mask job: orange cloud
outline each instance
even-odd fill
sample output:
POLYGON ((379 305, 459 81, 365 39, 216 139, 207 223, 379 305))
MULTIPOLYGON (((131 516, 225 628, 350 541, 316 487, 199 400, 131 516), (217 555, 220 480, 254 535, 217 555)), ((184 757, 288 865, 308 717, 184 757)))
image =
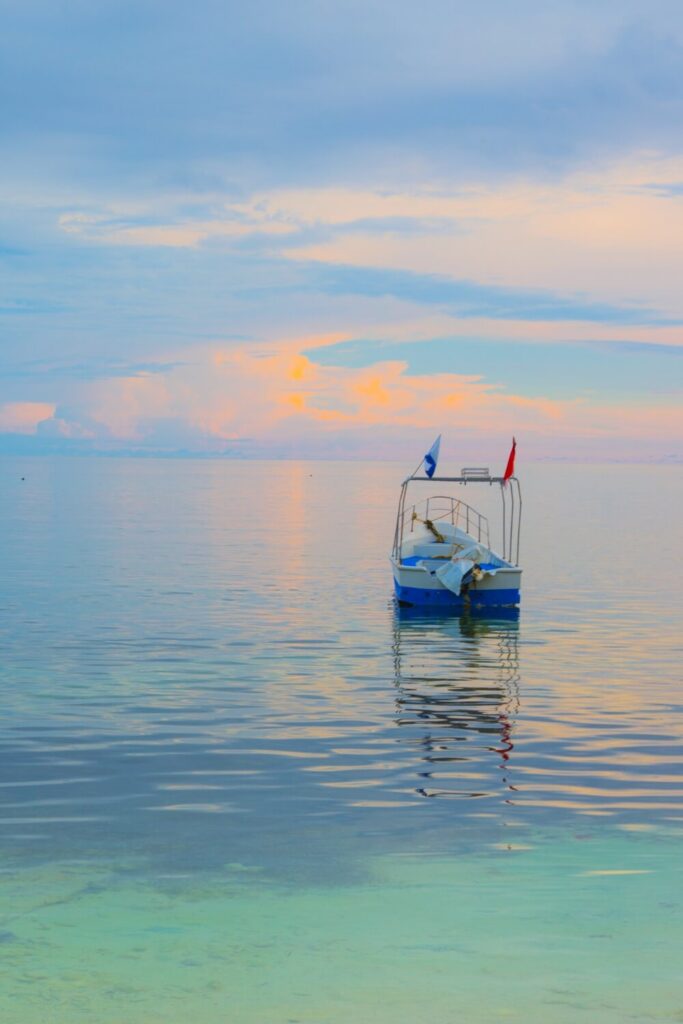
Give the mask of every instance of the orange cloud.
POLYGON ((303 412, 306 407, 305 397, 299 393, 293 393, 291 394, 287 394, 283 396, 283 400, 297 412, 303 412))
POLYGON ((293 361, 289 373, 289 378, 293 381, 303 381, 306 377, 310 377, 314 372, 314 366, 306 356, 302 355, 297 355, 293 361))
POLYGON ((366 380, 360 380, 354 387, 355 393, 359 395, 363 401, 367 402, 372 405, 387 406, 390 404, 391 397, 389 392, 379 376, 373 376, 366 380))
MULTIPOLYGON (((263 446, 288 444, 293 451, 311 452, 326 439, 366 431, 370 439, 379 430, 398 436, 428 430, 454 430, 486 438, 514 432, 553 445, 562 437, 613 439, 621 444, 626 437, 645 439, 670 438, 683 429, 683 412, 674 402, 609 404, 578 398, 562 400, 513 394, 477 376, 450 373, 408 374, 406 363, 395 359, 363 368, 317 365, 305 352, 325 339, 307 337, 252 344, 221 345, 168 353, 169 369, 163 373, 83 383, 73 409, 80 408, 82 427, 75 413, 66 432, 73 437, 86 437, 91 427, 97 436, 142 443, 159 428, 177 438, 177 445, 218 450, 228 442, 248 441, 263 446)), ((0 428, 33 432, 40 421, 54 416, 54 404, 15 403, 0 407, 0 428)))

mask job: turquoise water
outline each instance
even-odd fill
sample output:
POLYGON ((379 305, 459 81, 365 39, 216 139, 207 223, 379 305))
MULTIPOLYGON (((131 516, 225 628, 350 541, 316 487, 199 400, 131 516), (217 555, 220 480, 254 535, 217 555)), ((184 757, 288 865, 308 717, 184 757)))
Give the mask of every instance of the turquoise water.
POLYGON ((0 590, 0 1019, 5 1024, 185 1024, 361 1024, 682 1021, 683 702, 681 686, 680 471, 674 467, 534 465, 524 469, 523 604, 519 618, 437 618, 396 612, 391 599, 390 544, 401 465, 7 458, 0 461, 3 571, 0 590))

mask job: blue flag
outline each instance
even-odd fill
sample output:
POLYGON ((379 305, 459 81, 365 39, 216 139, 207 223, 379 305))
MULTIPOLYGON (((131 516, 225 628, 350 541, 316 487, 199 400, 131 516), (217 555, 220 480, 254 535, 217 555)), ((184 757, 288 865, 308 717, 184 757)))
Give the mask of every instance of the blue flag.
POLYGON ((424 458, 424 462, 425 472, 428 478, 432 478, 436 469, 439 454, 441 435, 439 435, 424 458))

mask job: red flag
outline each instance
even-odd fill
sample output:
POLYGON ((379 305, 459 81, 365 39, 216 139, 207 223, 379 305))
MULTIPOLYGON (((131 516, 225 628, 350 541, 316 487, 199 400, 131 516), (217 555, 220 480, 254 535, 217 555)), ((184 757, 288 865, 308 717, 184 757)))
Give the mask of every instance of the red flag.
POLYGON ((512 445, 504 475, 503 482, 504 484, 514 475, 514 470, 516 447, 516 439, 513 437, 512 445))

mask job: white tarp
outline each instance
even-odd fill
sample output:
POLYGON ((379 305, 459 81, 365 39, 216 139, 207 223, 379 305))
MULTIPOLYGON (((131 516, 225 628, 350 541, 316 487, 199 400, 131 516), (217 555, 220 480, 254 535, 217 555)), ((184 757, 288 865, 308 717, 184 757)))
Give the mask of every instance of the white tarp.
POLYGON ((462 585, 462 581, 467 572, 474 566, 475 562, 467 558, 460 558, 456 560, 448 562, 442 567, 436 570, 436 576, 444 586, 456 595, 460 595, 462 585))
MULTIPOLYGON (((448 562, 443 566, 437 569, 435 574, 442 584, 453 593, 459 596, 461 592, 463 579, 466 575, 478 562, 483 561, 489 556, 485 551, 475 544, 458 552, 457 557, 448 562)), ((494 575, 496 570, 486 569, 483 573, 494 575)))

